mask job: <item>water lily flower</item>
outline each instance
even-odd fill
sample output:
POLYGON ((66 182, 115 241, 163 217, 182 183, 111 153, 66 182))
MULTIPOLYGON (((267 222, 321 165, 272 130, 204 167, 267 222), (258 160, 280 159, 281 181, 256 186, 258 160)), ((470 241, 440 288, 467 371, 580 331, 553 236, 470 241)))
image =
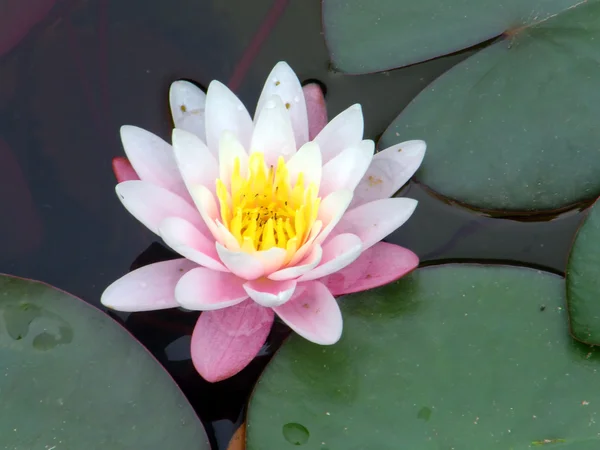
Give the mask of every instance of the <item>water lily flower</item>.
POLYGON ((342 333, 342 317, 335 296, 376 287, 399 278, 419 265, 417 255, 404 248, 379 241, 405 223, 417 206, 416 200, 390 197, 413 175, 424 157, 424 141, 407 141, 374 154, 374 142, 363 138, 363 115, 359 105, 351 106, 322 127, 325 107, 316 92, 304 91, 296 75, 286 63, 278 63, 267 78, 253 119, 239 99, 225 85, 213 80, 205 94, 189 82, 176 81, 170 89, 170 105, 175 126, 171 145, 143 129, 125 125, 120 132, 127 159, 116 160, 113 169, 127 179, 116 186, 117 195, 129 212, 184 258, 147 265, 122 277, 107 288, 102 297, 102 304, 121 311, 139 311, 178 307, 203 311, 192 333, 191 356, 196 369, 208 381, 218 381, 238 373, 254 358, 264 343, 276 315, 294 331, 316 344, 331 345, 338 341, 342 333))

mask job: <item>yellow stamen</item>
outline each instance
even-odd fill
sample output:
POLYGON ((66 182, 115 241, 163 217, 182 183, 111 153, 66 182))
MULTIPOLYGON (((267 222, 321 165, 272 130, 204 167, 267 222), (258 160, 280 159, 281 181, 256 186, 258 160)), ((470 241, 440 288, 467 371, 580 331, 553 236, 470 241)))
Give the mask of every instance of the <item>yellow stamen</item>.
POLYGON ((313 183, 306 184, 304 173, 299 173, 295 185, 291 185, 289 172, 283 157, 279 158, 276 166, 266 167, 263 153, 257 152, 250 155, 248 162, 248 176, 241 177, 240 159, 236 156, 231 174, 231 180, 216 179, 216 193, 219 201, 222 222, 235 238, 243 251, 251 253, 277 247, 285 249, 289 260, 297 250, 304 244, 317 217, 320 201, 317 186, 313 183), (229 192, 227 186, 231 187, 229 192))

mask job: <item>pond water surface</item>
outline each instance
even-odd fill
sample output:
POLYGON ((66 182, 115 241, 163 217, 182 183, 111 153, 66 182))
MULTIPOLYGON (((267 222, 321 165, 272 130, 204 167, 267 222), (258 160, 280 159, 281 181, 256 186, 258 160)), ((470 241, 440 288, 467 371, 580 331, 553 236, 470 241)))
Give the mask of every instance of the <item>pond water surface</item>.
MULTIPOLYGON (((15 19, 0 19, 0 69, 0 272, 41 280, 71 293, 98 307, 103 288, 133 268, 173 257, 151 233, 126 212, 115 195, 111 159, 123 154, 118 131, 122 124, 137 125, 169 140, 171 128, 167 94, 171 81, 189 78, 205 88, 213 78, 228 83, 252 112, 266 76, 277 61, 286 60, 303 80, 318 80, 326 89, 329 118, 354 103, 363 104, 367 138, 376 139, 416 94, 439 75, 471 53, 465 52, 388 73, 345 77, 330 68, 320 23, 320 2, 304 0, 83 0, 35 0, 15 19), (43 18, 16 44, 17 38, 36 14, 43 18)), ((571 241, 583 216, 577 211, 533 222, 492 218, 443 202, 413 181, 401 194, 421 201, 411 221, 386 239, 414 250, 425 264, 451 259, 490 260, 532 265, 563 274, 571 241)), ((284 325, 276 324, 264 349, 252 364, 231 380, 211 385, 197 375, 189 358, 189 339, 197 314, 171 310, 126 315, 111 313, 149 349, 174 377, 203 421, 215 448, 225 449, 229 438, 243 417, 243 408, 261 371, 288 331, 284 325)), ((18 7, 22 0, 0 0, 0 11, 18 7)), ((427 136, 401 136, 402 140, 427 139, 427 136)))

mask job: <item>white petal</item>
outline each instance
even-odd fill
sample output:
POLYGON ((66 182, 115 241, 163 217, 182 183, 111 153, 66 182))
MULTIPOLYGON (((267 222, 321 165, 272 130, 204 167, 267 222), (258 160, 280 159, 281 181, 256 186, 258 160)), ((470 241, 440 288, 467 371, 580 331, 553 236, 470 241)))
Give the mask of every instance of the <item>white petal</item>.
POLYGON ((251 153, 258 152, 263 152, 267 166, 276 164, 279 156, 283 156, 287 160, 296 150, 296 144, 289 113, 278 96, 271 96, 265 103, 258 116, 250 144, 251 153))
POLYGON ((362 179, 372 160, 375 146, 373 141, 369 140, 363 140, 358 145, 350 147, 344 150, 324 165, 320 195, 325 196, 332 192, 343 189, 353 191, 362 179))
POLYGON ((189 195, 187 192, 175 160, 172 147, 166 142, 159 137, 145 130, 134 126, 126 125, 121 127, 120 132, 122 143, 126 154, 132 166, 141 180, 149 182, 166 189, 174 193, 179 196, 187 199, 189 195))
POLYGON ((362 251, 362 242, 357 235, 349 234, 341 234, 336 236, 327 242, 323 247, 323 257, 320 265, 298 279, 298 281, 306 281, 318 279, 336 272, 351 264, 359 257, 362 251))
POLYGON ((246 280, 254 280, 264 275, 264 267, 261 261, 253 255, 245 252, 230 250, 218 242, 216 245, 218 255, 225 266, 233 273, 239 277, 246 280))
POLYGON ((424 157, 426 149, 426 142, 418 140, 414 140, 398 144, 376 153, 370 165, 361 181, 355 190, 350 209, 372 201, 392 196, 410 179, 419 167, 424 157))
POLYGON ((139 180, 133 180, 120 183, 116 186, 116 192, 119 198, 127 210, 143 224, 158 235, 158 227, 163 220, 169 217, 178 217, 186 220, 202 231, 205 227, 203 220, 197 210, 185 200, 169 191, 151 183, 139 180))
POLYGON ((328 162, 335 157, 345 149, 352 146, 356 146, 363 138, 364 125, 361 105, 355 104, 344 111, 332 119, 314 139, 320 146, 324 163, 328 162))
POLYGON ((296 286, 296 281, 292 280, 278 281, 274 281, 264 278, 246 282, 243 286, 249 297, 257 303, 265 307, 273 307, 280 306, 289 300, 294 293, 296 286))
POLYGON ((295 186, 299 173, 304 173, 304 184, 306 187, 310 183, 314 183, 319 188, 322 176, 322 164, 321 153, 318 144, 312 141, 303 145, 289 160, 287 164, 289 173, 291 186, 295 186))
POLYGON ((217 81, 212 81, 209 86, 207 93, 206 104, 206 140, 208 147, 215 157, 218 155, 219 142, 223 132, 228 130, 235 134, 240 142, 245 148, 249 148, 250 141, 252 134, 253 126, 251 117, 243 104, 225 85, 217 81))
POLYGON ((220 262, 220 259, 216 251, 215 242, 211 235, 209 238, 202 233, 190 223, 180 218, 170 217, 161 222, 159 229, 159 233, 167 245, 182 256, 210 269, 220 271, 228 271, 220 262))
POLYGON ((216 221, 219 217, 219 210, 212 192, 210 192, 204 185, 198 185, 190 190, 193 199, 198 211, 206 226, 214 238, 218 241, 222 240, 222 234, 217 225, 216 221))
POLYGON ((191 191, 196 185, 203 185, 209 188, 213 193, 215 190, 215 182, 218 175, 218 164, 216 159, 211 153, 205 143, 197 136, 187 131, 179 129, 174 129, 172 135, 173 148, 179 170, 187 187, 191 191))
POLYGON ((347 190, 340 190, 332 193, 323 199, 319 208, 318 219, 322 222, 324 226, 322 230, 315 240, 315 243, 319 244, 323 242, 339 222, 346 211, 352 199, 352 192, 347 190))
POLYGON ((175 127, 188 131, 196 135, 204 141, 206 140, 205 125, 205 112, 206 94, 199 88, 192 83, 183 80, 179 80, 171 84, 169 95, 169 99, 172 116, 175 127))
POLYGON ((387 236, 398 228, 408 220, 414 211, 418 203, 416 200, 407 198, 387 198, 374 201, 360 206, 346 213, 340 222, 336 231, 343 233, 350 233, 355 234, 360 238, 363 243, 363 251, 364 251, 387 236))
POLYGON ((289 112, 291 120, 292 127, 294 131, 296 146, 299 147, 308 141, 308 124, 307 109, 304 95, 302 87, 298 78, 289 65, 284 62, 279 62, 275 66, 267 78, 258 102, 255 114, 255 122, 258 117, 260 111, 271 96, 275 95, 279 96, 289 112))
POLYGON ((298 265, 285 268, 272 273, 268 277, 269 279, 278 281, 297 278, 312 270, 314 268, 321 262, 323 251, 321 245, 316 245, 312 247, 311 251, 305 259, 298 265))
POLYGON ((219 169, 221 181, 229 188, 236 157, 240 159, 240 173, 242 177, 245 177, 247 173, 248 159, 248 154, 237 138, 232 132, 225 131, 222 136, 219 145, 219 169))

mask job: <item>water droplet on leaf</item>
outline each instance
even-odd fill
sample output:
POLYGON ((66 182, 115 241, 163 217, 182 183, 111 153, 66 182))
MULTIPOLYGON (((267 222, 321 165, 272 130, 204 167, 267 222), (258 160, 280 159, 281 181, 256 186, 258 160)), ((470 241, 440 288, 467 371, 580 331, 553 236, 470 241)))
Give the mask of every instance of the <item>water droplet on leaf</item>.
POLYGON ((288 423, 283 426, 283 434, 285 439, 291 444, 297 446, 303 445, 307 443, 310 435, 308 429, 302 425, 297 423, 288 423))

